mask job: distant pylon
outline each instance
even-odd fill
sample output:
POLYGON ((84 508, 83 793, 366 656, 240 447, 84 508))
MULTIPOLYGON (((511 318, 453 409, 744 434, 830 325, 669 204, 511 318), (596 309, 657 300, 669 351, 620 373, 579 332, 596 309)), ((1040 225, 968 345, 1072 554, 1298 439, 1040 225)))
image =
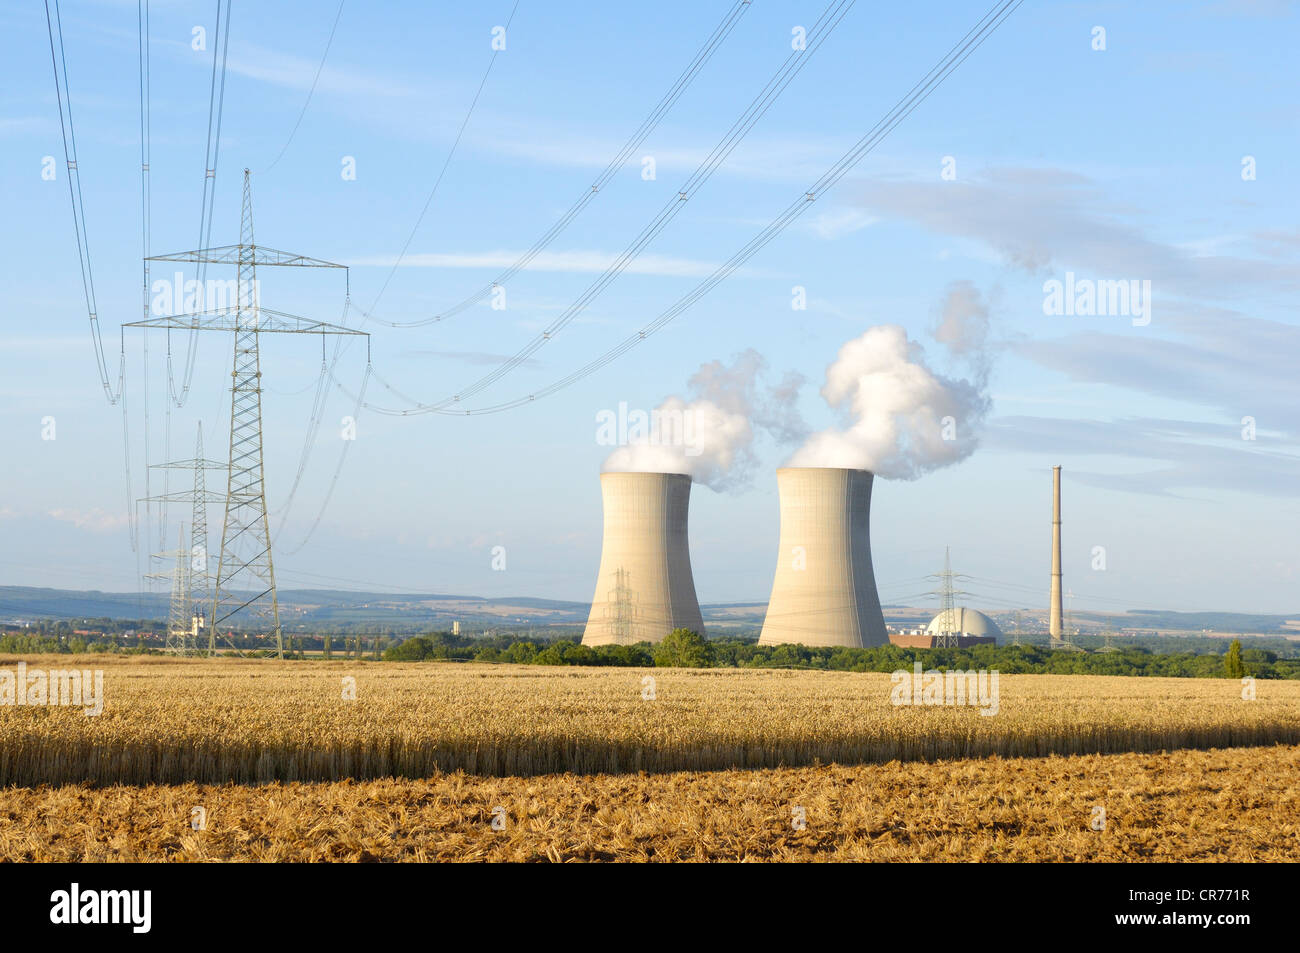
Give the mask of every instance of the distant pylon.
MULTIPOLYGON (((171 568, 166 571, 146 573, 148 579, 167 579, 170 584, 170 604, 164 639, 164 650, 169 653, 188 654, 187 649, 194 645, 186 637, 191 628, 188 606, 189 586, 188 570, 189 564, 189 553, 184 547, 184 524, 178 528, 178 546, 176 550, 151 554, 155 560, 171 560, 171 568)), ((148 498, 140 502, 167 502, 167 496, 148 498)))
POLYGON ((193 641, 189 594, 190 590, 189 574, 190 558, 184 547, 184 529, 182 524, 178 533, 178 545, 173 573, 170 611, 165 643, 165 652, 182 655, 192 654, 195 649, 193 641))
MULTIPOLYGON (((201 422, 198 427, 194 465, 193 497, 190 542, 190 603, 191 625, 196 641, 199 630, 206 627, 205 615, 212 596, 212 578, 208 564, 206 505, 207 499, 202 431, 201 422)), ((214 629, 210 628, 207 652, 209 656, 215 654, 213 635, 214 629)))
POLYGON ((958 647, 960 634, 958 622, 955 595, 968 593, 954 589, 954 580, 967 577, 952 572, 950 562, 950 547, 945 547, 944 571, 928 578, 938 578, 941 584, 936 594, 940 595, 940 612, 937 618, 937 631, 934 637, 933 647, 958 647))
POLYGON ((606 616, 610 621, 610 625, 616 640, 620 644, 630 642, 632 637, 633 625, 636 617, 635 598, 628 583, 628 572, 621 567, 615 573, 615 587, 609 593, 609 603, 606 608, 606 616))
MULTIPOLYGON (((205 458, 203 454, 201 424, 197 432, 195 458, 150 465, 153 469, 194 470, 192 490, 171 492, 145 498, 140 502, 189 503, 191 512, 190 545, 185 554, 187 562, 187 590, 188 604, 185 616, 185 626, 192 634, 193 650, 198 651, 198 632, 207 627, 207 614, 212 600, 212 575, 208 560, 206 506, 210 503, 222 503, 225 497, 207 492, 205 470, 227 470, 227 464, 205 458)), ((209 638, 208 654, 213 654, 215 647, 209 638)))

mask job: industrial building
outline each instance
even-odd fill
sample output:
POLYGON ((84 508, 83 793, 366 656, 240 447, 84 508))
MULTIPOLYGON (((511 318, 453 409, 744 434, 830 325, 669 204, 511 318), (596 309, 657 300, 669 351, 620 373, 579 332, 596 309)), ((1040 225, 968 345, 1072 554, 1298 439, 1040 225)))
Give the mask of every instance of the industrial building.
POLYGON ((888 637, 875 582, 871 556, 869 528, 870 503, 874 476, 870 471, 857 469, 788 467, 777 470, 780 505, 780 538, 778 559, 770 599, 759 641, 761 645, 792 643, 814 646, 872 647, 887 644, 888 637))
POLYGON ((657 643, 676 627, 705 633, 693 579, 689 553, 687 528, 691 478, 683 473, 609 472, 601 474, 604 527, 601 558, 592 605, 582 641, 583 645, 657 643))
POLYGON ((890 644, 908 648, 965 647, 996 644, 1004 639, 1000 628, 993 620, 983 613, 973 609, 961 607, 941 612, 932 619, 924 633, 890 633, 890 644))

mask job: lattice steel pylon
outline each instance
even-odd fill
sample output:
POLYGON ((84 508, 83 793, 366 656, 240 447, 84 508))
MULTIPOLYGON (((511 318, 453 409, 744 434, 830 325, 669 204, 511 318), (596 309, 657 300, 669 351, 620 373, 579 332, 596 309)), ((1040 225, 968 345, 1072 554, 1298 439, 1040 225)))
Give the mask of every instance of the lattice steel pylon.
POLYGON ((617 642, 621 644, 631 642, 637 615, 635 604, 635 596, 628 584, 628 572, 620 567, 615 574, 616 585, 609 593, 606 616, 610 621, 612 631, 617 642))
POLYGON ((932 593, 940 596, 940 611, 936 619, 938 623, 932 647, 959 647, 960 634, 957 619, 956 601, 955 596, 969 594, 954 588, 954 580, 968 578, 964 575, 952 572, 950 564, 950 547, 945 547, 945 558, 944 569, 941 573, 928 577, 940 579, 940 589, 932 593))
MULTIPOLYGON (((232 331, 234 336, 231 397, 231 423, 222 539, 212 591, 212 610, 207 623, 210 654, 223 624, 229 628, 237 623, 274 635, 277 657, 283 658, 283 638, 280 625, 265 488, 259 336, 263 333, 349 334, 370 337, 364 332, 262 308, 256 276, 256 266, 347 268, 343 265, 255 245, 254 239, 250 171, 244 170, 239 244, 149 257, 153 261, 232 264, 238 269, 234 305, 129 323, 132 327, 232 331)), ((210 305, 212 296, 201 290, 210 305)))
MULTIPOLYGON (((172 567, 166 571, 146 573, 145 578, 169 580, 171 589, 169 611, 164 640, 164 651, 175 654, 191 654, 186 648, 192 649, 194 643, 186 638, 192 629, 188 595, 189 585, 189 572, 188 553, 184 547, 184 525, 180 524, 178 532, 178 546, 176 550, 151 554, 154 559, 172 559, 172 567)), ((145 498, 139 502, 161 502, 161 498, 145 498)))
MULTIPOLYGON (((204 455, 201 422, 198 427, 194 465, 194 475, 190 545, 190 598, 194 632, 196 639, 198 630, 205 627, 204 612, 212 593, 212 579, 208 563, 207 527, 206 508, 207 497, 205 472, 206 466, 204 455)), ((215 646, 210 636, 208 650, 210 656, 214 654, 215 646)))
POLYGON ((184 655, 192 654, 195 650, 192 632, 192 612, 189 597, 190 584, 189 580, 190 570, 188 554, 184 547, 184 524, 178 529, 178 547, 176 553, 176 562, 173 572, 169 619, 165 642, 165 652, 184 655))
MULTIPOLYGON (((207 612, 211 608, 213 575, 210 564, 207 537, 207 504, 212 503, 224 503, 224 497, 207 491, 205 470, 227 470, 226 463, 205 458, 201 424, 198 425, 194 458, 150 465, 151 469, 194 470, 192 491, 177 491, 144 498, 140 502, 189 503, 191 511, 190 538, 187 575, 188 581, 189 619, 188 626, 196 631, 206 627, 207 612)), ((209 638, 208 652, 212 654, 215 647, 209 638)))

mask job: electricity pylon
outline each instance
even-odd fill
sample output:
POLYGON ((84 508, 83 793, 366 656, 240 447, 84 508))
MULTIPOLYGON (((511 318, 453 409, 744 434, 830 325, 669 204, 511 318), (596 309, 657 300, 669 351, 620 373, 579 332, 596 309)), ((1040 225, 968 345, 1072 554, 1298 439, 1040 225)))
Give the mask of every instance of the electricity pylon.
MULTIPOLYGON (((207 503, 224 503, 224 496, 207 492, 205 474, 206 470, 227 470, 227 464, 204 457, 201 423, 198 427, 194 459, 152 464, 150 468, 194 470, 192 492, 179 491, 146 498, 141 502, 182 503, 188 501, 191 505, 190 543, 188 555, 188 616, 187 627, 193 629, 196 638, 198 629, 207 628, 206 615, 212 599, 212 573, 210 568, 207 538, 207 503)), ((209 629, 208 655, 214 654, 215 648, 212 630, 209 629)))
POLYGON ((945 546, 945 560, 944 569, 941 573, 927 577, 940 579, 940 588, 932 593, 940 596, 940 613, 938 617, 938 630, 934 638, 933 647, 959 647, 959 636, 955 596, 959 594, 968 594, 963 591, 954 589, 954 580, 968 578, 964 575, 951 572, 950 563, 950 548, 945 546))
POLYGON ((631 643, 636 618, 635 597, 628 583, 628 572, 621 567, 615 572, 616 586, 609 592, 605 615, 609 620, 614 633, 615 641, 622 645, 631 643))
POLYGON ((319 267, 345 269, 344 265, 259 246, 254 241, 250 172, 244 171, 239 244, 154 256, 146 260, 235 265, 237 277, 235 305, 131 322, 128 326, 189 331, 208 330, 233 332, 234 341, 231 398, 231 420, 227 486, 221 542, 208 625, 210 652, 223 625, 229 630, 236 622, 274 635, 277 656, 283 659, 283 639, 279 617, 264 480, 259 336, 263 333, 283 333, 364 336, 369 346, 369 333, 262 308, 256 276, 257 266, 319 267))
POLYGON ((168 627, 165 644, 165 651, 176 654, 187 655, 195 652, 191 621, 192 615, 189 597, 189 564, 188 555, 184 549, 184 529, 183 523, 178 532, 178 546, 174 571, 168 627))
MULTIPOLYGON (((164 651, 174 654, 193 654, 194 646, 193 640, 189 637, 192 627, 189 597, 189 555, 184 546, 184 527, 182 523, 178 531, 178 546, 177 550, 151 554, 156 559, 173 559, 172 568, 166 571, 147 573, 146 579, 168 579, 171 585, 169 613, 165 635, 164 651)), ((150 501, 158 501, 158 498, 146 498, 150 501)))

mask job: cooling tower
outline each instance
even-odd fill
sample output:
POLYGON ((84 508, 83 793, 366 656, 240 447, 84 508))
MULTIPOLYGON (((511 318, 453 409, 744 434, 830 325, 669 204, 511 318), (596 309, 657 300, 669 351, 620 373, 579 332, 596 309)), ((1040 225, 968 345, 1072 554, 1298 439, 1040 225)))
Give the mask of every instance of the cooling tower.
POLYGON ((601 559, 592 607, 582 641, 586 645, 658 642, 674 629, 681 627, 705 633, 692 577, 687 530, 691 478, 684 474, 637 472, 610 472, 601 474, 604 526, 601 559))
POLYGON ((773 586, 759 644, 800 643, 810 646, 872 647, 889 643, 874 577, 870 550, 869 515, 873 475, 871 471, 835 468, 780 468, 777 473, 780 502, 780 548, 773 586))

